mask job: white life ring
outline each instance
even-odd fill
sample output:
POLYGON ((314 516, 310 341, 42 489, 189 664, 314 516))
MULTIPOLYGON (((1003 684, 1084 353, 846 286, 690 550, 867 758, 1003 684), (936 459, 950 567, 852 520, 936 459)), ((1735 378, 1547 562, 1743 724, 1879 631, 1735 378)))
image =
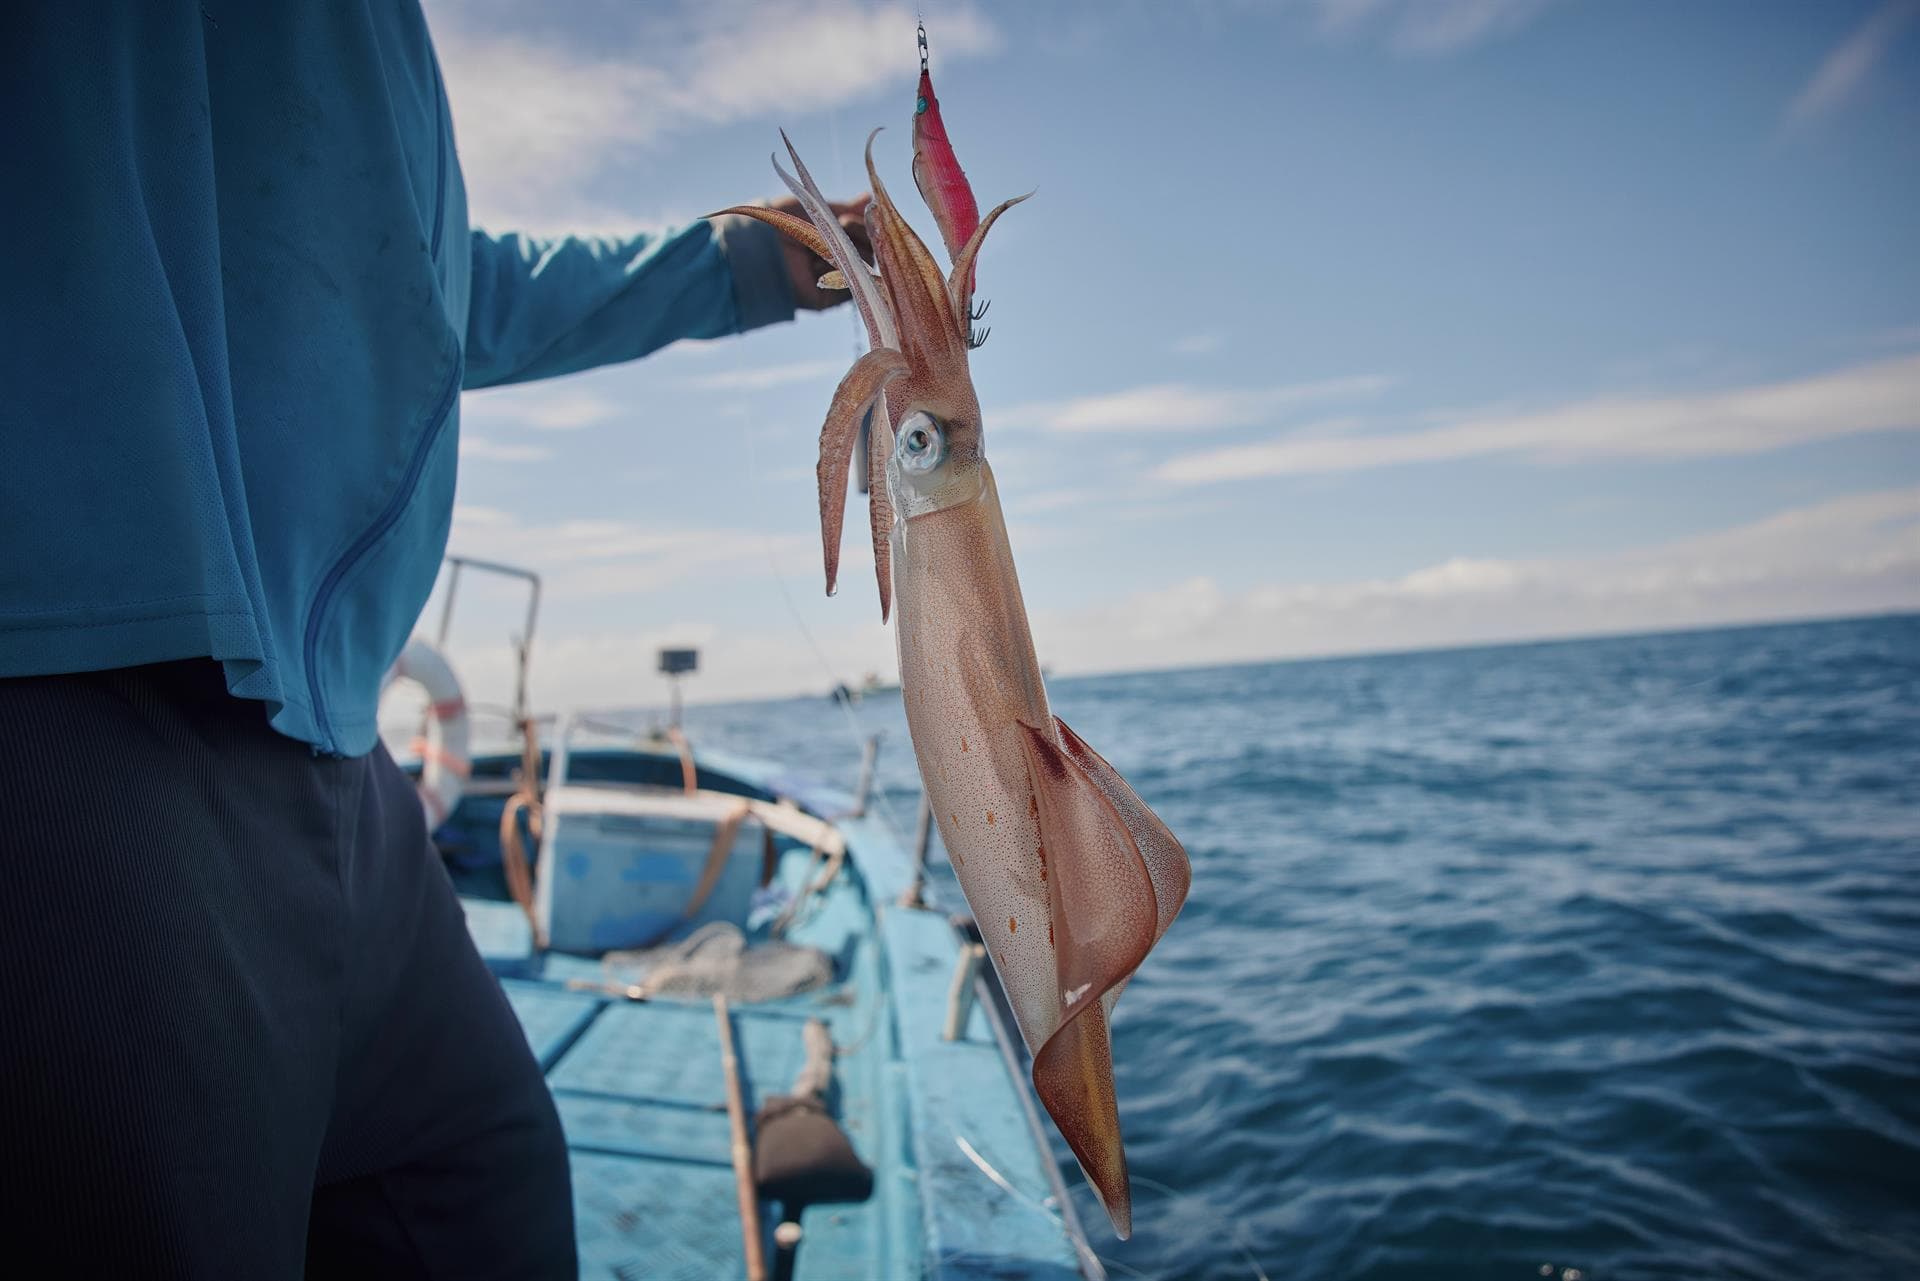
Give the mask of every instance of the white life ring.
POLYGON ((425 637, 413 636, 387 675, 384 685, 407 680, 424 688, 430 701, 424 735, 413 740, 412 749, 422 762, 417 788, 430 832, 440 826, 455 809, 471 769, 469 719, 459 681, 446 657, 425 637))

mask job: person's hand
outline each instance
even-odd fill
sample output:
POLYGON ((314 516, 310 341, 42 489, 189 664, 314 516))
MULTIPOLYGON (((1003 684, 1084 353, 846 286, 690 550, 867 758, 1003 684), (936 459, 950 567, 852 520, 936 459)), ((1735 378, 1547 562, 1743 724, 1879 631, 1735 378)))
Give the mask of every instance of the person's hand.
MULTIPOLYGON (((780 240, 797 308, 811 310, 823 310, 848 301, 851 295, 849 290, 822 290, 817 283, 819 278, 835 268, 833 264, 821 258, 806 247, 783 235, 780 240)), ((863 216, 871 195, 863 194, 850 201, 829 203, 848 237, 863 259, 870 263, 873 257, 863 216)), ((789 196, 770 203, 772 208, 804 218, 805 214, 796 198, 789 196)))

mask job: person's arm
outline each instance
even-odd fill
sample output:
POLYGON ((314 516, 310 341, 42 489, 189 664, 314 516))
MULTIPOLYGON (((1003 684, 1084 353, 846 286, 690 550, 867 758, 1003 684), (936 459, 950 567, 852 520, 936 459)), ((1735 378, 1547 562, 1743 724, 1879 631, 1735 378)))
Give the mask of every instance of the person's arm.
MULTIPOLYGON (((816 282, 832 266, 758 220, 725 214, 673 231, 624 238, 534 238, 471 232, 471 281, 464 384, 468 389, 551 377, 641 357, 679 338, 718 338, 791 318, 796 309, 820 310, 847 302, 847 292, 821 290, 816 282)), ((857 250, 870 260, 863 214, 869 197, 830 204, 857 250)), ((771 202, 773 208, 800 214, 798 202, 790 197, 771 202)))
POLYGON ((624 238, 536 238, 471 231, 471 290, 466 338, 465 387, 474 388, 546 378, 637 358, 681 338, 714 338, 789 319, 795 311, 794 289, 780 238, 770 227, 735 216, 699 221, 679 229, 624 238))

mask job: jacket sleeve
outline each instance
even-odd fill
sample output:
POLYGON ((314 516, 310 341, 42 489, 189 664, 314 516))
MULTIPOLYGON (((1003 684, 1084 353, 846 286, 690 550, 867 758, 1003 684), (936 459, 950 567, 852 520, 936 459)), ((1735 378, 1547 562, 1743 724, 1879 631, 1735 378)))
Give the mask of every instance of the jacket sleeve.
POLYGON ((464 387, 475 388, 547 378, 641 357, 678 339, 719 337, 791 318, 795 307, 777 236, 771 228, 741 216, 699 220, 681 229, 622 238, 536 238, 471 231, 471 288, 466 333, 464 387))

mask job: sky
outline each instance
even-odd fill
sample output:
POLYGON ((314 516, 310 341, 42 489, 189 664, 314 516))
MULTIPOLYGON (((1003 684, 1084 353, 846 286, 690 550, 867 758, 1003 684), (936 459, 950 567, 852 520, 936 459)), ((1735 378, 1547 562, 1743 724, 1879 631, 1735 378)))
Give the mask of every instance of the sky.
MULTIPOLYGON (((1920 0, 1699 0, 1683 5, 1592 0, 1315 0, 928 4, 924 13, 943 113, 982 206, 1037 188, 995 226, 978 269, 994 332, 971 363, 1038 651, 1058 675, 1920 608, 1920 0)), ((881 625, 861 505, 850 506, 839 595, 824 597, 814 475, 818 431, 834 386, 863 345, 848 307, 717 342, 682 342, 631 365, 465 397, 452 551, 528 565, 546 580, 532 691, 543 707, 657 703, 656 648, 692 644, 704 652, 690 699, 808 693, 894 667, 891 632, 881 625)), ((768 159, 784 127, 831 196, 865 190, 859 147, 874 126, 882 177, 931 243, 939 242, 909 180, 915 9, 853 0, 784 3, 428 0, 476 227, 605 235, 663 227, 781 191, 768 159)), ((505 697, 512 593, 462 588, 454 649, 471 686, 505 697)))

